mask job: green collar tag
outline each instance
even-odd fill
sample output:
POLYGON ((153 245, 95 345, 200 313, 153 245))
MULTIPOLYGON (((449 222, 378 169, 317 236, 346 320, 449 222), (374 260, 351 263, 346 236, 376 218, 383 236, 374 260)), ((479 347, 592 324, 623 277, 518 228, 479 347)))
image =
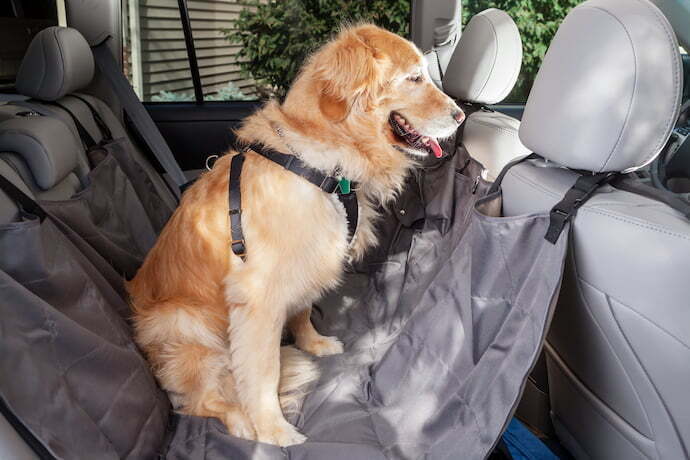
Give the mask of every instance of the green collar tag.
POLYGON ((349 194, 351 191, 351 185, 350 180, 345 178, 341 178, 339 182, 339 185, 341 194, 349 194))

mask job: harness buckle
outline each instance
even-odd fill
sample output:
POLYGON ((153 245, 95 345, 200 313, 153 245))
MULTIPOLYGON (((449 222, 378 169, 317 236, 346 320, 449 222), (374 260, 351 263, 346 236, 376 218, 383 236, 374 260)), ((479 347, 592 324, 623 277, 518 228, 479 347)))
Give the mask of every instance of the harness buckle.
POLYGON ((231 248, 233 252, 236 256, 240 257, 243 262, 246 258, 246 248, 244 239, 241 239, 237 240, 231 240, 231 248), (235 246, 237 245, 239 246, 236 250, 235 246))

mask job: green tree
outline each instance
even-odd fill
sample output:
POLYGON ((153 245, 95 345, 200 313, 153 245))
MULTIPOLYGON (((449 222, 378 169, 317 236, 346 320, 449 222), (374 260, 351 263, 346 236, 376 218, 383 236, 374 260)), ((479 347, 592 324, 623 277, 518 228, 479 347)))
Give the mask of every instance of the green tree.
POLYGON ((408 35, 410 7, 410 0, 271 0, 265 1, 247 0, 232 29, 222 30, 223 35, 232 43, 240 45, 238 64, 245 77, 253 78, 257 83, 257 90, 265 95, 283 96, 295 77, 306 56, 333 35, 342 23, 371 22, 404 36, 408 35))
POLYGON ((514 89, 508 97, 506 101, 517 102, 524 102, 527 98, 535 77, 549 44, 560 24, 569 11, 584 0, 463 0, 463 23, 466 24, 472 16, 488 8, 496 8, 506 11, 516 23, 521 35, 523 48, 523 60, 521 73, 514 89))

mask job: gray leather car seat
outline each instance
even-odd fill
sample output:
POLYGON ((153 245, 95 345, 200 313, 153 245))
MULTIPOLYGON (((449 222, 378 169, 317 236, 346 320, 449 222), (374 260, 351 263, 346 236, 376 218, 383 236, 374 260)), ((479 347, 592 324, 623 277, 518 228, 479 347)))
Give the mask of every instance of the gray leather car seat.
POLYGON ((484 178, 492 181, 503 167, 514 158, 527 153, 527 149, 521 144, 518 135, 519 121, 507 115, 486 108, 486 106, 498 103, 507 97, 517 81, 522 61, 522 44, 517 26, 507 13, 497 9, 487 9, 473 17, 466 26, 450 60, 443 78, 443 90, 452 97, 462 102, 482 107, 482 109, 468 112, 463 131, 463 144, 471 156, 478 160, 485 167, 484 178))
MULTIPOLYGON (((103 101, 90 95, 78 93, 86 88, 94 77, 95 66, 92 51, 84 38, 77 30, 66 27, 50 27, 38 33, 28 48, 18 72, 16 84, 17 91, 31 99, 23 103, 14 103, 14 109, 7 108, 18 113, 34 110, 46 116, 38 118, 56 120, 70 129, 75 139, 79 139, 78 130, 70 114, 61 107, 67 108, 80 122, 92 138, 97 142, 102 140, 103 136, 86 101, 92 106, 112 133, 114 138, 128 137, 133 147, 132 152, 137 162, 145 171, 162 197, 174 208, 177 202, 162 178, 154 168, 112 111, 103 101)), ((81 148, 82 152, 77 154, 77 167, 83 176, 89 170, 86 156, 81 148)), ((22 174, 27 183, 37 191, 26 175, 22 174)), ((44 120, 43 124, 51 124, 44 120)), ((53 126, 60 124, 53 122, 53 126)))
MULTIPOLYGON (((574 222, 561 294, 546 345, 551 415, 559 439, 576 458, 611 459, 683 459, 690 453, 690 309, 690 224, 682 215, 662 203, 605 185, 580 209, 574 222)), ((527 104, 519 133, 524 144, 547 160, 522 162, 509 170, 503 182, 505 215, 521 215, 550 209, 561 199, 579 176, 573 169, 597 172, 634 170, 653 160, 665 144, 678 114, 682 88, 681 61, 674 32, 660 11, 647 0, 589 0, 573 10, 562 24, 547 53, 527 104)))

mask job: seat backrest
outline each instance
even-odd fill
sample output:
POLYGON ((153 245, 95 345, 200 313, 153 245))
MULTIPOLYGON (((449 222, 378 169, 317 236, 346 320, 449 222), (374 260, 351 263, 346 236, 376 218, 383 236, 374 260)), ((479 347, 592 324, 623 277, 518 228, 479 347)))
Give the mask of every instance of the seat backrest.
MULTIPOLYGON (((690 398, 686 395, 690 384, 690 295, 690 223, 680 214, 662 203, 605 185, 585 203, 572 223, 571 238, 561 293, 546 346, 552 421, 560 440, 576 458, 688 458, 690 446, 690 398)), ((574 9, 564 21, 549 48, 530 94, 519 131, 525 145, 547 160, 520 163, 509 170, 503 182, 504 215, 519 215, 550 210, 581 175, 573 170, 601 172, 631 171, 653 160, 665 144, 677 118, 682 88, 681 58, 673 30, 660 11, 648 0, 589 0, 574 9)))
POLYGON ((70 198, 82 188, 89 170, 84 151, 78 140, 66 124, 58 119, 39 115, 38 113, 16 106, 6 106, 5 113, 10 116, 0 123, 0 158, 15 171, 37 199, 60 200, 70 198))
MULTIPOLYGON (((50 118, 55 118, 67 126, 78 140, 79 134, 72 117, 73 114, 92 138, 97 142, 103 140, 103 135, 88 104, 95 110, 115 138, 127 138, 132 148, 130 152, 134 159, 144 170, 159 194, 171 208, 176 207, 176 200, 170 191, 164 180, 137 145, 134 139, 123 126, 117 117, 103 101, 91 95, 79 93, 87 87, 93 78, 95 69, 93 54, 84 37, 75 29, 67 27, 50 27, 38 33, 27 50, 18 72, 16 85, 18 92, 31 99, 25 103, 18 103, 19 107, 34 109, 50 118)), ((89 164, 83 152, 77 159, 82 167, 89 164)))
POLYGON ((443 80, 443 88, 445 92, 458 101, 485 108, 469 113, 466 119, 463 134, 463 143, 469 154, 485 166, 485 178, 493 180, 503 167, 514 158, 527 153, 527 149, 520 143, 518 135, 519 121, 502 113, 486 109, 486 106, 501 102, 512 90, 517 80, 522 60, 522 47, 519 32, 514 22, 509 15, 499 9, 488 9, 474 16, 467 25, 449 61, 443 80))

